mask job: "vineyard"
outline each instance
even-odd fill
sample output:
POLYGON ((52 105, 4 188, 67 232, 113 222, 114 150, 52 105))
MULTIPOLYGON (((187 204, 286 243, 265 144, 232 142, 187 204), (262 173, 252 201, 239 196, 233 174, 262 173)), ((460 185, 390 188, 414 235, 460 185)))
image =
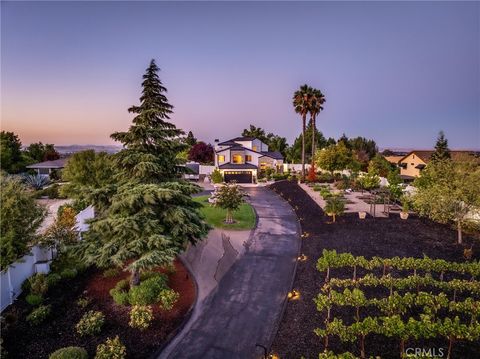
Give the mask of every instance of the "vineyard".
MULTIPOLYGON (((318 312, 327 312, 323 328, 316 328, 315 333, 324 340, 324 348, 328 350, 329 336, 336 336, 346 342, 358 341, 361 358, 366 358, 365 343, 368 336, 373 333, 397 339, 399 343, 399 356, 403 357, 405 353, 405 343, 409 340, 443 337, 448 343, 447 358, 451 358, 452 348, 456 340, 475 341, 480 339, 480 301, 478 300, 480 292, 480 283, 476 280, 480 274, 480 263, 475 261, 467 263, 448 262, 444 260, 433 260, 427 257, 422 259, 412 258, 384 258, 374 257, 370 261, 361 256, 356 257, 348 253, 338 253, 334 250, 324 250, 322 257, 317 260, 317 270, 326 273, 324 285, 315 300, 318 312), (351 321, 347 323, 331 315, 332 307, 345 307, 353 309, 351 321), (352 279, 330 279, 331 268, 350 268, 352 272, 352 279), (384 287, 387 294, 381 297, 369 297, 363 288, 384 287), (380 270, 380 276, 369 274, 357 278, 357 268, 371 271, 380 270), (444 280, 445 274, 452 274, 471 277, 468 279, 460 279, 444 280), (395 277, 389 270, 398 274, 405 272, 412 272, 404 277, 395 277), (465 300, 457 300, 458 291, 467 296, 465 300), (372 309, 375 315, 365 315, 367 308, 372 309)), ((379 353, 368 353, 372 355, 379 353)))
POLYGON ((480 351, 479 307, 480 293, 480 248, 476 239, 466 236, 464 245, 457 245, 455 229, 413 216, 403 222, 397 215, 389 218, 359 220, 357 214, 346 214, 338 218, 335 224, 298 185, 286 181, 276 183, 271 187, 289 203, 297 214, 303 233, 301 254, 293 287, 298 293, 297 299, 289 301, 271 352, 281 358, 355 359, 363 357, 368 358, 396 359, 405 354, 418 358, 478 359, 480 351), (473 247, 473 255, 467 259, 463 253, 473 247))

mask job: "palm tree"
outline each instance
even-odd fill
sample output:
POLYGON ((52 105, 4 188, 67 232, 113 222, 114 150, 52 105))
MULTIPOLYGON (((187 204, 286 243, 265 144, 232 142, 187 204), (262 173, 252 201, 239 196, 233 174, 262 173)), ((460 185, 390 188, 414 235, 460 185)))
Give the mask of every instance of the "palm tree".
POLYGON ((312 158, 311 156, 312 165, 313 167, 315 151, 316 150, 315 145, 316 123, 316 118, 319 113, 323 110, 323 105, 326 101, 325 97, 321 91, 317 89, 313 89, 309 111, 310 112, 312 128, 312 158))
POLYGON ((313 88, 304 83, 299 90, 295 91, 293 98, 293 105, 296 113, 300 114, 302 118, 302 181, 306 180, 305 179, 305 143, 306 121, 306 117, 310 110, 311 100, 313 88))

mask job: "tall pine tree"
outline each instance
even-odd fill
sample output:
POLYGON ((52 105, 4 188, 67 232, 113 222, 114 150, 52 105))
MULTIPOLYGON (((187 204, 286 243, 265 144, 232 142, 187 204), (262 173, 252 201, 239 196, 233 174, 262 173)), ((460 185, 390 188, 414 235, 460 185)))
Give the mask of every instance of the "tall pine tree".
POLYGON ((440 131, 437 140, 435 147, 435 152, 432 154, 431 159, 434 160, 447 160, 451 158, 450 151, 448 147, 448 140, 446 139, 443 131, 440 131))
POLYGON ((91 224, 89 232, 85 235, 84 248, 84 257, 87 262, 100 266, 125 266, 131 273, 131 286, 139 285, 140 271, 155 267, 170 264, 189 242, 193 244, 208 233, 209 228, 198 212, 200 205, 192 200, 191 195, 199 191, 199 187, 180 179, 181 167, 176 155, 186 147, 179 136, 184 132, 168 121, 173 108, 169 103, 165 95, 166 89, 162 84, 157 74, 159 70, 153 59, 143 78, 143 88, 140 106, 133 106, 128 110, 136 115, 131 126, 127 132, 117 132, 112 134, 112 138, 123 143, 124 147, 116 156, 118 171, 117 179, 118 185, 112 195, 111 188, 99 191, 98 202, 99 214, 91 224))

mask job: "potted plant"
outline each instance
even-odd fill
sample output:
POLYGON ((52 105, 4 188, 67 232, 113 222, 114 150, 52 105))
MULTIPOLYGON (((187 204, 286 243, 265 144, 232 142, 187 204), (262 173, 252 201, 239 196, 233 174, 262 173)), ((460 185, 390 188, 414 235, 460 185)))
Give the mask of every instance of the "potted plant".
POLYGON ((401 220, 402 219, 404 220, 408 219, 410 207, 410 204, 408 198, 405 196, 404 195, 401 199, 402 205, 402 210, 400 213, 401 220))
POLYGON ((365 219, 367 214, 367 212, 363 211, 359 211, 358 214, 360 219, 365 219))

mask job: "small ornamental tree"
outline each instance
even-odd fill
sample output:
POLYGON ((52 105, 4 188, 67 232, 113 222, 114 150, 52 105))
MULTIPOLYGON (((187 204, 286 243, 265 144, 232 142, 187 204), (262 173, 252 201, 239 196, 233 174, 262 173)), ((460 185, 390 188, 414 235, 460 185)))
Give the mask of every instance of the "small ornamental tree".
POLYGON ((230 224, 234 224, 233 212, 237 210, 244 201, 244 198, 246 195, 239 186, 234 183, 230 183, 223 186, 218 189, 214 196, 215 200, 214 205, 221 208, 225 209, 227 213, 226 216, 225 223, 230 224))
POLYGON ((0 193, 1 197, 0 206, 0 232, 1 264, 0 269, 3 270, 18 259, 25 255, 28 249, 28 245, 36 240, 37 236, 36 232, 40 226, 46 214, 46 210, 37 203, 20 179, 1 173, 0 174, 0 193))
POLYGON ((315 164, 313 161, 309 169, 307 178, 309 182, 313 183, 316 182, 317 178, 315 168, 315 164))
POLYGON ((188 156, 188 160, 198 162, 202 164, 212 164, 214 161, 214 151, 213 146, 204 142, 198 142, 192 146, 189 151, 188 156))
POLYGON ((332 222, 335 223, 336 219, 336 217, 342 215, 345 209, 345 205, 343 201, 337 196, 332 196, 327 199, 327 202, 324 210, 325 210, 326 214, 332 217, 332 222))
POLYGON ((330 146, 324 149, 317 151, 316 154, 315 164, 323 170, 330 171, 333 177, 334 171, 340 171, 348 168, 353 159, 351 151, 349 150, 343 142, 340 142, 335 145, 330 146))
POLYGON ((75 227, 76 225, 76 211, 71 207, 67 206, 58 214, 53 224, 48 227, 44 234, 38 237, 37 244, 49 247, 56 247, 62 253, 68 246, 75 244, 78 239, 78 233, 75 227))
POLYGON ((213 183, 215 184, 222 183, 223 181, 223 177, 221 173, 218 169, 214 169, 212 172, 211 177, 213 183))
POLYGON ((414 185, 417 189, 413 197, 413 204, 418 213, 440 223, 454 223, 457 229, 458 244, 462 244, 462 228, 469 223, 469 214, 480 207, 480 167, 474 163, 455 163, 451 160, 439 161, 432 161, 425 169, 420 177, 414 181, 414 185))

